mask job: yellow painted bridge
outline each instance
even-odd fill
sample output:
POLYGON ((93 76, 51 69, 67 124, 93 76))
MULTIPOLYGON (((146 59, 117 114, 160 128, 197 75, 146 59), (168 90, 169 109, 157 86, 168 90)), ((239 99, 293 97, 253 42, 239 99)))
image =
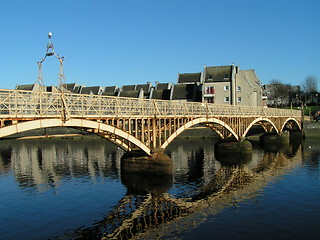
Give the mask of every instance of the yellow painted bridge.
POLYGON ((154 149, 164 149, 181 133, 187 129, 200 124, 213 130, 217 135, 223 139, 241 140, 248 136, 253 129, 260 128, 265 132, 279 134, 283 131, 302 130, 302 112, 298 110, 226 105, 222 105, 180 101, 170 101, 112 97, 100 95, 88 95, 63 92, 54 92, 5 90, 1 89, 0 94, 0 139, 14 134, 42 128, 57 127, 71 127, 98 134, 128 151, 138 148, 150 155, 154 149))

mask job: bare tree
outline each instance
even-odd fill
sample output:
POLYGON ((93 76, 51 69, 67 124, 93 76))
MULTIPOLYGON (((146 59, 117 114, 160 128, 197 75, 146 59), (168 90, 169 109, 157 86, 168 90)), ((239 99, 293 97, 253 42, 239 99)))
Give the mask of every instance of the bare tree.
POLYGON ((274 79, 270 81, 270 84, 274 85, 273 90, 273 94, 272 94, 274 98, 287 97, 288 95, 288 93, 291 88, 291 86, 286 84, 284 84, 278 79, 274 79))
POLYGON ((306 78, 303 84, 302 83, 302 87, 305 93, 308 94, 312 93, 313 92, 317 92, 317 78, 315 76, 311 75, 307 77, 306 78))

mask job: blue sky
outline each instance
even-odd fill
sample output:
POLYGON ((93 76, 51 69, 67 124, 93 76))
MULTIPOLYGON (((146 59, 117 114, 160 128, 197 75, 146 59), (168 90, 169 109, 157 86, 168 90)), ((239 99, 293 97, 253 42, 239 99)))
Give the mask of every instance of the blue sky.
MULTIPOLYGON (((160 0, 156 1, 148 0, 94 0, 90 1, 72 0, 0 0, 0 30, 1 34, 0 59, 1 88, 12 89, 18 84, 35 83, 38 72, 37 62, 45 55, 48 31, 53 33, 52 41, 58 54, 65 57, 64 68, 67 82, 76 82, 89 86, 98 85, 105 86, 162 82, 176 82, 178 73, 203 71, 203 65, 228 65, 233 63, 243 69, 254 69, 262 83, 267 83, 274 78, 293 85, 301 84, 308 75, 313 75, 320 81, 320 46, 320 0, 236 0, 223 1, 207 0, 160 0)), ((59 66, 57 59, 50 57, 43 64, 44 85, 57 85, 59 66)))

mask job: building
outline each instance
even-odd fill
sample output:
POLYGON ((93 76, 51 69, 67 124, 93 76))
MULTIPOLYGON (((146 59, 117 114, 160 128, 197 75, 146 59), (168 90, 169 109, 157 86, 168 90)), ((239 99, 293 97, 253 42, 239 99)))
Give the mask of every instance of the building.
MULTIPOLYGON (((146 99, 173 100, 222 104, 249 106, 266 106, 266 102, 267 98, 259 79, 253 69, 247 70, 240 70, 240 66, 230 65, 225 66, 204 66, 203 72, 189 73, 184 73, 178 74, 177 84, 163 83, 156 82, 156 86, 152 86, 150 82, 146 84, 124 85, 119 88, 116 86, 110 86, 106 87, 96 86, 87 87, 73 83, 65 84, 65 89, 73 93, 88 94, 146 99)), ((31 90, 35 90, 39 87, 35 85, 18 85, 16 89, 31 90)))
MULTIPOLYGON (((227 66, 217 66, 209 67, 205 66, 203 72, 193 73, 187 73, 179 74, 178 79, 178 84, 193 84, 200 87, 200 91, 199 95, 201 95, 200 101, 206 103, 226 104, 235 105, 258 106, 264 106, 265 97, 263 93, 263 89, 259 79, 253 70, 240 70, 239 66, 231 65, 227 66)), ((196 101, 199 101, 199 96, 195 97, 196 101)))

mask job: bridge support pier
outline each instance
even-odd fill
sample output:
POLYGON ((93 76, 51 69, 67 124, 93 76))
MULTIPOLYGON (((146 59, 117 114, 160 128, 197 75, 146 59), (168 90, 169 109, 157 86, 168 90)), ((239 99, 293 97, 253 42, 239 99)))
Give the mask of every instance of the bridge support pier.
POLYGON ((252 157, 252 147, 251 143, 247 140, 239 141, 225 141, 221 140, 215 143, 215 158, 223 164, 236 164, 236 165, 250 161, 252 157))
POLYGON ((289 143, 290 141, 290 132, 283 132, 280 134, 270 133, 264 134, 260 136, 260 142, 264 145, 273 145, 289 143))
POLYGON ((138 150, 125 153, 121 160, 121 171, 124 173, 131 173, 147 175, 159 175, 157 176, 166 175, 172 175, 172 160, 164 153, 162 149, 154 149, 151 154, 151 156, 149 156, 142 151, 138 150))

